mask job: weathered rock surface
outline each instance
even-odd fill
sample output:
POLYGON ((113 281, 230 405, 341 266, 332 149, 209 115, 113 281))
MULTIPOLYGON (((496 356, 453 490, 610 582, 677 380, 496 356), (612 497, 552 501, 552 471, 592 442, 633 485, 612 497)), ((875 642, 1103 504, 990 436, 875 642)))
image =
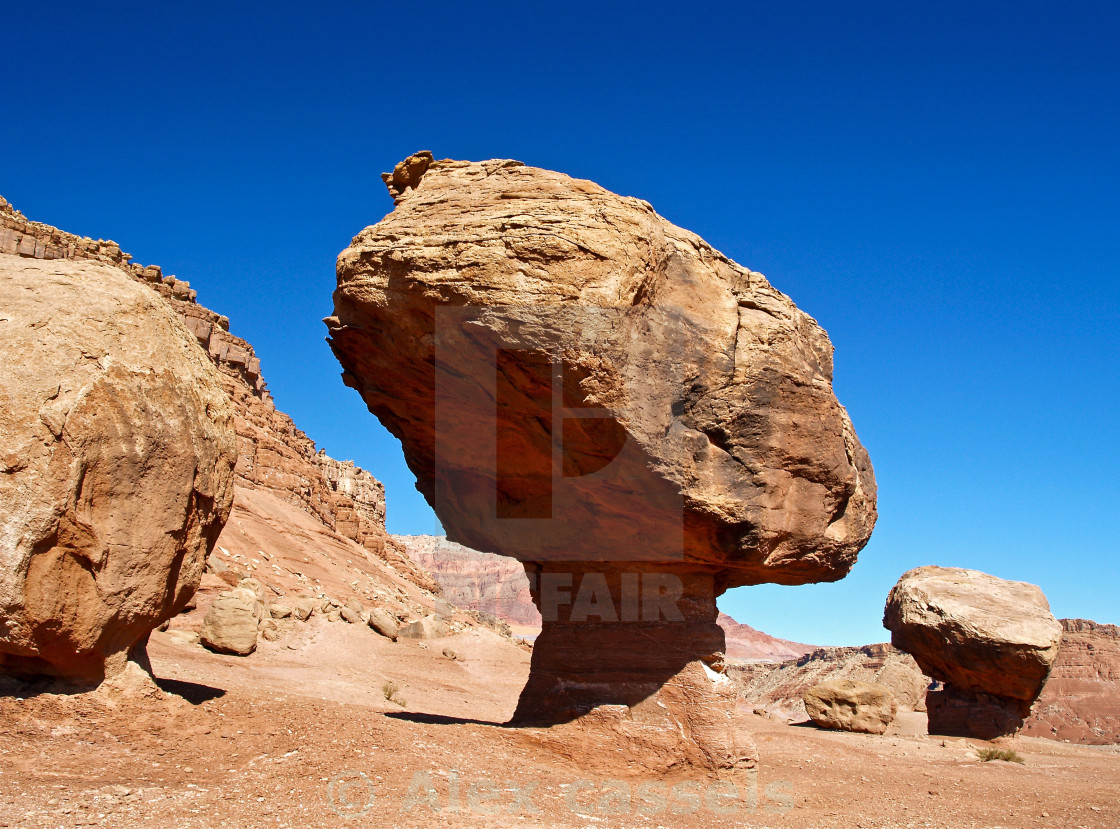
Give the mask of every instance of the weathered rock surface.
POLYGON ((440 638, 448 635, 450 631, 444 621, 435 616, 430 615, 404 625, 399 628, 398 634, 399 638, 410 639, 418 639, 422 640, 440 638))
MULTIPOLYGON (((519 634, 531 636, 542 627, 541 615, 532 599, 529 580, 521 564, 508 557, 485 553, 448 541, 444 536, 394 536, 413 560, 435 578, 446 597, 456 606, 489 615, 521 629, 519 634)), ((814 650, 812 646, 773 637, 744 624, 721 612, 716 619, 725 634, 725 654, 729 660, 753 662, 779 662, 798 658, 814 650)))
POLYGON ((603 557, 608 550, 634 559, 636 528, 648 561, 671 555, 717 572, 723 587, 764 582, 800 583, 839 579, 850 569, 873 527, 875 490, 870 463, 831 387, 832 347, 822 329, 760 275, 736 265, 693 234, 675 227, 638 199, 619 197, 589 182, 507 161, 434 161, 410 184, 399 206, 379 223, 362 231, 339 257, 335 317, 328 319, 333 349, 370 408, 403 443, 406 458, 454 542, 527 561, 603 557), (573 487, 599 466, 638 490, 632 497, 592 498, 601 492, 552 493, 554 520, 525 524, 548 504, 550 476, 541 474, 542 424, 541 371, 551 379, 552 357, 563 374, 563 406, 599 419, 565 418, 565 471, 573 487), (672 522, 661 526, 646 512, 652 503, 676 506, 672 522), (437 418, 437 387, 449 410, 437 418), (578 551, 590 536, 598 549, 578 551), (495 426, 495 396, 504 414, 495 426))
POLYGON ((263 605, 250 588, 240 587, 221 594, 215 598, 203 621, 200 638, 203 645, 216 652, 237 655, 247 655, 255 651, 257 644, 258 626, 263 614, 263 605))
POLYGON ((458 607, 490 614, 513 625, 535 628, 541 627, 541 616, 533 602, 524 568, 519 562, 508 557, 478 551, 450 541, 442 536, 417 535, 413 536, 394 536, 411 559, 435 578, 447 600, 458 607))
POLYGON ((847 679, 837 679, 818 684, 804 693, 803 700, 807 714, 814 723, 823 728, 881 735, 893 721, 897 710, 897 703, 891 691, 884 686, 847 679))
MULTIPOLYGON (((160 623, 182 609, 197 588, 207 557, 231 509, 235 455, 232 410, 217 373, 182 323, 158 296, 113 265, 98 261, 55 261, 0 254, 0 655, 2 669, 97 681, 124 669, 128 651, 160 623)), ((9 236, 0 233, 0 250, 10 249, 9 236)))
POLYGON ((249 343, 229 333, 229 319, 196 303, 196 292, 184 281, 163 273, 157 265, 139 266, 115 242, 87 239, 28 219, 0 197, 0 254, 7 253, 25 260, 67 260, 97 262, 111 266, 160 295, 183 322, 219 372, 220 384, 233 402, 237 447, 235 478, 239 491, 265 490, 315 516, 330 529, 360 544, 369 554, 397 569, 422 589, 435 591, 436 585, 426 573, 416 567, 384 530, 385 503, 383 486, 371 475, 350 462, 335 461, 320 450, 284 413, 277 410, 261 374, 260 361, 249 343))
POLYGON ((369 614, 369 627, 392 641, 396 641, 400 631, 400 625, 397 619, 382 608, 372 608, 369 614))
POLYGON ((904 574, 888 596, 883 624, 892 632, 892 644, 912 655, 924 672, 946 684, 945 688, 927 696, 930 732, 987 738, 1017 731, 1043 687, 1058 654, 1063 628, 1051 613, 1043 592, 1036 585, 1003 580, 977 571, 929 566, 917 568, 904 574))
POLYGON ((1120 744, 1120 627, 1079 619, 1062 619, 1062 641, 1056 662, 1023 730, 1026 735, 1091 744, 1120 744))
MULTIPOLYGON (((699 663, 718 665, 724 645, 714 598, 730 586, 768 582, 794 584, 843 578, 870 535, 875 519, 875 484, 869 460, 831 389, 832 347, 822 329, 760 275, 731 262, 695 235, 671 225, 640 200, 617 196, 592 183, 508 161, 430 161, 426 156, 406 160, 387 180, 398 207, 339 256, 334 316, 326 320, 344 376, 403 446, 406 459, 453 541, 523 561, 545 625, 534 649, 533 666, 516 721, 568 720, 602 704, 638 705, 669 682, 706 676, 699 663), (644 618, 625 619, 631 586, 647 578, 682 589, 669 601, 684 611, 644 618), (570 578, 572 603, 588 582, 595 621, 567 606, 553 611, 551 597, 570 578)), ((689 694, 694 701, 711 697, 701 682, 689 694)))
POLYGON ((778 664, 757 662, 729 664, 729 675, 739 695, 747 704, 792 721, 802 720, 807 715, 803 700, 805 692, 814 686, 831 680, 846 679, 879 685, 889 689, 900 707, 924 712, 926 692, 932 680, 923 674, 912 656, 885 642, 857 647, 841 647, 819 648, 799 658, 778 664))

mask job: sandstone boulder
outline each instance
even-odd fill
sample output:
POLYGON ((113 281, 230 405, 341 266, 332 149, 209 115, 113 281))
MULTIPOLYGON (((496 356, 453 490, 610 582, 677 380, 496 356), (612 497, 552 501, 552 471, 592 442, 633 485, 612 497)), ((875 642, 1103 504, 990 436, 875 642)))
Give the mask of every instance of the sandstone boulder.
POLYGON ((831 388, 832 346, 822 328, 765 280, 656 214, 648 204, 560 174, 500 160, 477 163, 440 160, 398 179, 409 187, 395 211, 360 233, 338 258, 335 315, 326 320, 345 379, 401 442, 418 487, 435 506, 453 542, 526 560, 683 559, 718 575, 722 587, 767 582, 794 584, 840 579, 849 571, 875 523, 875 483, 868 457, 831 388), (563 432, 562 477, 542 465, 551 458, 552 432, 563 432), (669 519, 650 513, 654 505, 667 507, 669 519))
POLYGON ((133 645, 140 647, 153 628, 182 609, 198 587, 205 563, 232 505, 232 472, 236 458, 232 411, 215 369, 180 319, 157 294, 113 265, 94 261, 43 260, 0 256, 0 670, 46 674, 94 682, 123 669, 133 645))
POLYGON ((372 608, 369 613, 369 619, 368 623, 370 628, 393 641, 397 640, 399 633, 400 626, 396 618, 392 616, 389 612, 381 608, 372 608))
POLYGON ((347 605, 342 607, 339 611, 341 618, 345 621, 351 624, 364 624, 362 614, 347 605))
POLYGON ((216 597, 204 619, 200 634, 201 643, 212 651, 236 655, 249 655, 257 648, 258 624, 261 618, 260 603, 253 591, 245 588, 235 588, 216 597))
POLYGON ((449 635, 449 630, 446 624, 442 619, 430 615, 402 626, 399 630, 398 637, 406 639, 419 639, 423 640, 439 638, 449 635))
POLYGON ((987 738, 1017 731, 1043 687, 1058 654, 1062 631, 1039 587, 1027 583, 1008 581, 973 570, 927 566, 906 572, 891 591, 885 607, 884 626, 892 632, 892 645, 912 654, 924 673, 945 683, 945 688, 927 694, 930 732, 987 738))
MULTIPOLYGON (((874 526, 876 489, 870 462, 831 386, 832 347, 821 327, 758 274, 736 264, 693 234, 675 227, 638 199, 620 197, 588 182, 503 159, 476 163, 410 157, 385 178, 398 207, 379 223, 362 231, 338 258, 334 316, 326 320, 344 378, 403 445, 406 460, 453 542, 522 560, 543 622, 516 722, 564 722, 604 705, 637 706, 671 682, 696 682, 725 646, 714 599, 731 586, 769 582, 793 584, 840 579, 850 570, 874 526)), ((704 710, 714 701, 708 680, 665 705, 687 698, 704 710)), ((738 764, 739 748, 707 746, 700 754, 738 764)), ((693 735, 724 733, 719 727, 689 729, 693 735)))
POLYGON ((305 597, 297 599, 292 610, 292 615, 297 619, 301 621, 307 621, 318 606, 316 600, 305 597))
POLYGON ((807 714, 816 725, 823 728, 882 735, 893 721, 897 711, 897 703, 890 689, 880 685, 847 679, 836 679, 819 684, 805 692, 803 699, 807 714))

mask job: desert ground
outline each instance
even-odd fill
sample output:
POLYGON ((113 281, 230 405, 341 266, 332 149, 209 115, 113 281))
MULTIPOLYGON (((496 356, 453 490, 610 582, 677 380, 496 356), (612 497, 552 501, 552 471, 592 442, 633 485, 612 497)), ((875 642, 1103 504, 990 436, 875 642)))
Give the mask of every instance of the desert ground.
POLYGON ((246 658, 213 654, 196 644, 177 644, 173 632, 197 625, 197 611, 174 619, 170 632, 154 632, 148 649, 160 690, 126 693, 107 688, 67 696, 44 686, 7 686, 0 700, 0 827, 305 827, 384 826, 743 827, 1115 827, 1120 824, 1120 747, 1091 747, 1022 736, 997 743, 1020 754, 1024 763, 978 760, 983 741, 926 736, 923 714, 903 714, 884 737, 827 731, 759 716, 740 705, 739 724, 759 747, 757 770, 719 777, 691 769, 657 776, 573 745, 558 747, 544 730, 504 728, 528 671, 529 653, 514 642, 479 628, 437 640, 389 642, 361 626, 330 622, 320 615, 246 658), (390 679, 400 689, 390 703, 383 688, 390 679))

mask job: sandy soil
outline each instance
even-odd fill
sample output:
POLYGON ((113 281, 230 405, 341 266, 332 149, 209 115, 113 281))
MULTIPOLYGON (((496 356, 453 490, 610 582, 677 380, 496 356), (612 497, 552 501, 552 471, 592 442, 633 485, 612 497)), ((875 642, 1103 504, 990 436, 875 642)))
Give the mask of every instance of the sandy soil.
POLYGON ((503 728, 528 669, 528 652, 507 640, 478 628, 439 641, 390 643, 364 628, 317 619, 247 658, 218 656, 156 632, 149 648, 162 691, 142 696, 107 690, 67 696, 24 688, 0 697, 0 827, 138 826, 169 827, 518 826, 615 827, 1117 827, 1120 823, 1120 751, 1023 737, 1007 742, 1026 762, 979 762, 973 741, 927 737, 922 714, 904 716, 886 737, 833 733, 779 722, 745 712, 742 718, 762 756, 756 772, 720 778, 692 770, 657 778, 572 746, 563 755, 544 745, 541 730, 503 728), (399 703, 386 700, 383 685, 397 682, 399 703))

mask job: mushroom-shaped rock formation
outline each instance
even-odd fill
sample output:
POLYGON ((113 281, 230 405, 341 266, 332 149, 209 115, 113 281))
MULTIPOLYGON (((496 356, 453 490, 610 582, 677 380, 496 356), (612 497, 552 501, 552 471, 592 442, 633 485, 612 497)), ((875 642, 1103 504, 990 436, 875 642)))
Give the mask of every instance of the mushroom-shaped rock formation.
POLYGON ((595 184, 504 159, 477 163, 413 156, 386 178, 398 206, 377 224, 362 231, 338 258, 334 316, 326 320, 343 376, 402 445, 408 464, 452 541, 522 560, 544 622, 514 722, 566 722, 598 706, 625 705, 631 714, 610 713, 611 728, 651 731, 645 718, 669 709, 667 727, 701 742, 704 763, 726 765, 737 750, 720 744, 726 717, 708 711, 725 638, 717 623, 716 597, 732 586, 774 582, 790 584, 837 580, 849 572, 875 523, 875 485, 869 458, 831 387, 832 346, 820 326, 765 280, 659 216, 645 201, 616 195, 595 184))
POLYGON ((913 655, 923 672, 945 683, 943 688, 926 694, 930 733, 989 739, 1018 731, 1043 687, 1059 652, 1062 628, 1050 611, 1047 600, 1039 587, 1023 582, 1008 581, 974 570, 925 566, 906 572, 888 595, 883 625, 892 632, 892 645, 913 655))
POLYGON ((151 630, 183 608, 197 589, 207 557, 232 507, 232 475, 236 454, 232 407, 213 366, 174 312, 159 295, 111 265, 95 261, 39 260, 0 255, 0 530, 0 671, 53 675, 85 684, 121 673, 131 650, 143 665, 142 648, 151 630))

